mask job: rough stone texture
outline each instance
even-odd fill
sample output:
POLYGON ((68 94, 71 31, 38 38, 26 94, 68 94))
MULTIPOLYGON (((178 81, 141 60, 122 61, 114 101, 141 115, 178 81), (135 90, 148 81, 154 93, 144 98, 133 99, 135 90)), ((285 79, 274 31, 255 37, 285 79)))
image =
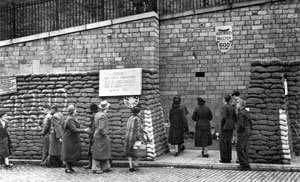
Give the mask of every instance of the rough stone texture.
POLYGON ((115 24, 111 26, 105 27, 54 37, 53 38, 37 40, 29 42, 15 44, 8 46, 0 47, 0 73, 5 75, 8 74, 23 74, 61 72, 80 72, 104 69, 127 68, 151 68, 158 69, 159 64, 158 61, 159 33, 158 20, 154 17, 143 19, 125 23, 115 24))
POLYGON ((251 64, 251 68, 250 83, 247 95, 247 107, 249 107, 252 120, 251 134, 249 140, 249 157, 251 162, 262 163, 280 163, 287 164, 291 163, 291 158, 293 154, 293 143, 293 139, 296 139, 300 137, 292 135, 291 127, 293 124, 294 115, 291 115, 290 111, 296 108, 290 107, 287 99, 285 99, 284 86, 284 73, 286 69, 286 66, 284 62, 276 59, 268 61, 256 61, 251 64), (274 97, 274 93, 277 93, 276 97, 274 97))
MULTIPOLYGON (((111 107, 108 112, 109 122, 109 131, 111 139, 112 154, 114 158, 124 158, 124 149, 123 147, 126 124, 131 113, 130 109, 124 105, 124 97, 110 97, 100 98, 98 93, 99 77, 99 72, 88 72, 86 73, 80 73, 46 74, 24 75, 17 76, 17 92, 12 94, 2 95, 0 98, 0 110, 7 111, 12 118, 9 127, 9 131, 14 152, 12 158, 33 159, 40 159, 42 152, 42 143, 41 126, 38 124, 43 121, 44 115, 41 109, 46 105, 56 103, 62 112, 66 115, 66 109, 69 104, 76 104, 78 113, 78 119, 83 129, 89 126, 89 106, 91 102, 98 103, 103 99, 107 99, 111 103, 111 107), (52 83, 54 87, 46 88, 51 84, 47 81, 31 82, 36 79, 57 80, 52 83), (29 82, 33 88, 25 87, 29 82), (46 86, 39 88, 37 86, 46 86)), ((161 104, 159 89, 158 72, 154 69, 143 69, 142 95, 140 97, 140 104, 145 109, 142 114, 145 124, 145 128, 150 134, 152 142, 147 144, 147 148, 148 152, 147 159, 152 160, 157 156, 165 152, 168 148, 164 126, 164 116, 161 104)), ((81 134, 82 148, 82 157, 87 158, 88 134, 81 134)))

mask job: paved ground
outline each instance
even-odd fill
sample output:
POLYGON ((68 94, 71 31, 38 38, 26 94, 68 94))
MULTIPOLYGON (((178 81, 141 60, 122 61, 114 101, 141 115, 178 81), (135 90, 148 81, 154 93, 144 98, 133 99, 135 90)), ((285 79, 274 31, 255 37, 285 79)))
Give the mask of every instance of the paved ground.
POLYGON ((72 174, 66 174, 63 168, 46 168, 34 165, 16 165, 11 169, 6 169, 0 168, 0 182, 61 182, 65 181, 70 182, 91 182, 95 181, 100 182, 151 182, 188 182, 192 181, 203 182, 272 182, 297 182, 300 178, 300 173, 298 172, 261 171, 248 171, 226 170, 198 169, 174 168, 167 167, 161 168, 143 168, 138 172, 129 172, 127 168, 114 168, 113 172, 102 174, 92 174, 91 171, 79 167, 75 167, 76 173, 72 174))

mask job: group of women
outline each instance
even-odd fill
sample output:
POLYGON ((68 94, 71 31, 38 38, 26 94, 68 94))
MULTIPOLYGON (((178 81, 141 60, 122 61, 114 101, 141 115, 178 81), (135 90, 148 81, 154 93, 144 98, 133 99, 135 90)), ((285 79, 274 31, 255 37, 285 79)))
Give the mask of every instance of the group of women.
MULTIPOLYGON (((44 144, 43 151, 42 164, 51 167, 62 167, 64 162, 66 173, 74 173, 73 164, 81 159, 81 146, 80 133, 86 133, 90 134, 89 156, 90 160, 89 164, 84 168, 92 169, 92 172, 99 174, 112 171, 111 166, 111 150, 109 133, 108 128, 108 121, 107 112, 111 104, 104 100, 102 100, 99 106, 93 103, 90 105, 91 115, 89 128, 81 129, 77 117, 77 113, 75 105, 69 105, 67 108, 67 114, 66 118, 58 109, 57 105, 48 106, 44 108, 45 116, 43 122, 42 132, 44 144)), ((136 156, 134 146, 137 141, 144 142, 143 127, 142 120, 140 115, 141 111, 140 107, 132 107, 132 115, 127 122, 125 139, 124 150, 129 160, 129 171, 133 172, 138 170, 138 162, 140 157, 136 156), (137 159, 133 164, 133 158, 137 159)), ((3 166, 7 168, 13 167, 9 162, 8 156, 11 154, 11 144, 7 130, 8 126, 8 118, 6 113, 0 111, 0 161, 3 166)))
MULTIPOLYGON (((235 130, 237 134, 237 142, 236 149, 238 158, 237 162, 240 163, 240 169, 248 169, 250 168, 248 156, 248 142, 251 125, 251 119, 249 113, 245 108, 247 103, 239 97, 240 93, 238 91, 234 91, 232 95, 226 94, 223 100, 224 104, 222 108, 220 126, 220 138, 219 142, 221 163, 230 163, 232 159, 232 144, 234 132, 235 130)), ((194 110, 192 118, 196 123, 195 128, 195 147, 202 147, 202 157, 209 157, 207 147, 212 145, 212 139, 211 126, 210 122, 213 118, 211 110, 205 104, 205 100, 199 97, 197 98, 198 106, 194 110)), ((184 106, 180 105, 180 97, 176 95, 173 99, 173 103, 169 113, 170 124, 169 141, 170 145, 175 145, 175 157, 180 153, 180 146, 182 146, 184 142, 184 134, 187 121, 185 112, 184 111, 184 106)))

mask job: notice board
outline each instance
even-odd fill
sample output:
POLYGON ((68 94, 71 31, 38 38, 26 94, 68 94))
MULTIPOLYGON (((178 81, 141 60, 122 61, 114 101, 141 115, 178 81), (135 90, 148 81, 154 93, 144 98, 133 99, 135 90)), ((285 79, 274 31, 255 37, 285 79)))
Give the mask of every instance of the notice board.
POLYGON ((99 96, 116 96, 141 95, 142 91, 142 69, 140 68, 133 68, 129 69, 118 69, 100 70, 99 77, 99 96))
POLYGON ((12 93, 17 91, 16 77, 3 77, 1 78, 0 76, 0 95, 6 94, 8 93, 12 93))

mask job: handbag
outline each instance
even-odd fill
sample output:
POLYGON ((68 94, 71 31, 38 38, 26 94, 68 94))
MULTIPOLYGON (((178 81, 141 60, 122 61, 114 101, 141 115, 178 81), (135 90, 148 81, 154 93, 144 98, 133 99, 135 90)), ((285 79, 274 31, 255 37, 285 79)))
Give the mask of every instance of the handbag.
POLYGON ((145 142, 141 141, 136 141, 133 146, 133 155, 137 157, 146 157, 147 155, 147 147, 145 142))

